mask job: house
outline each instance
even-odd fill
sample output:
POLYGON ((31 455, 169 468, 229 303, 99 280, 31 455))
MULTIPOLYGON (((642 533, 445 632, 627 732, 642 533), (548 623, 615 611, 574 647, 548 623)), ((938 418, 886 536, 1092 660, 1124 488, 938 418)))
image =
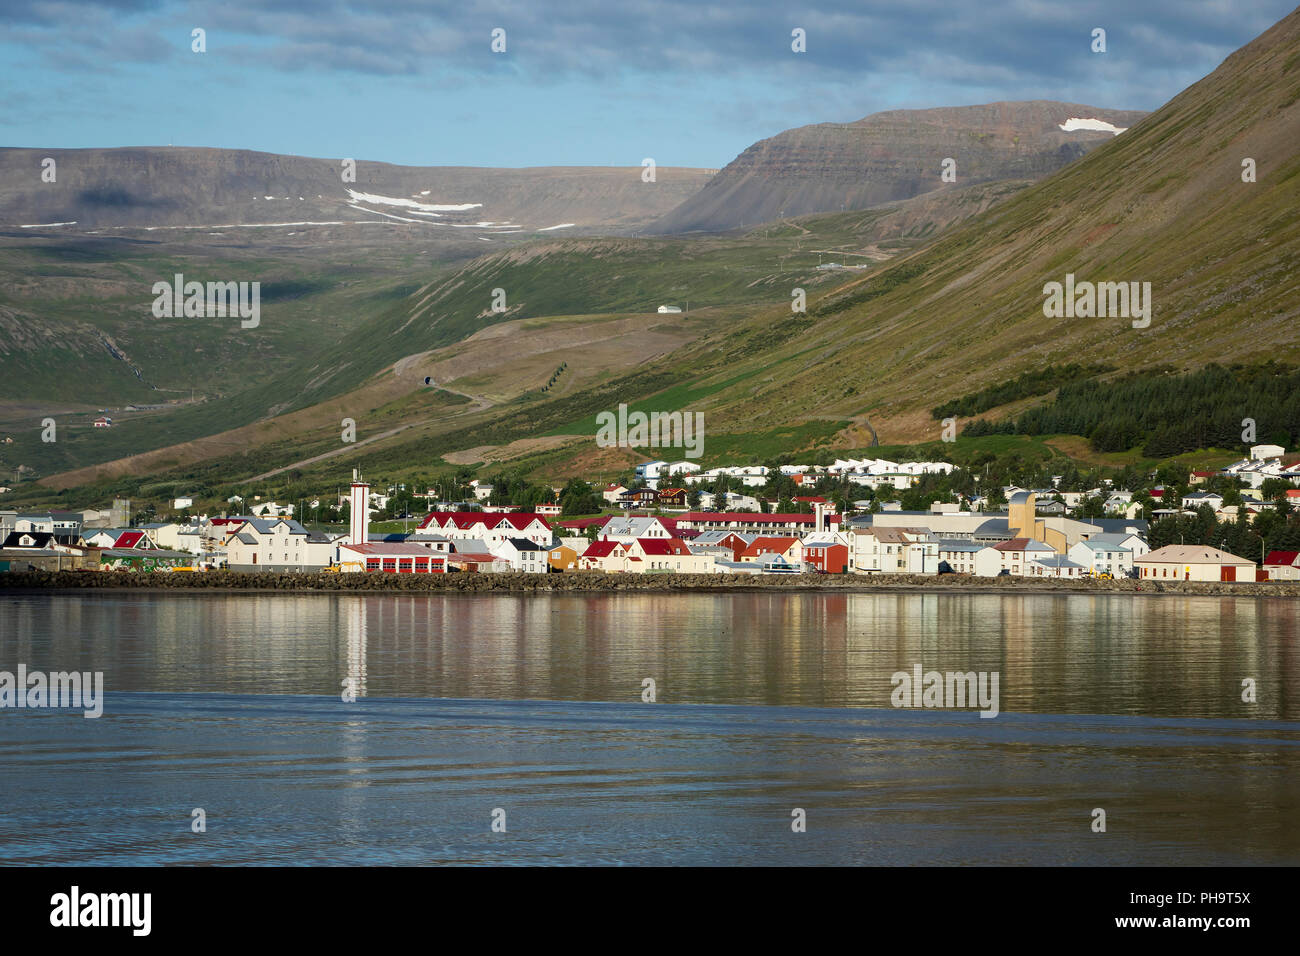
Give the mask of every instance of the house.
POLYGON ((605 501, 611 504, 618 504, 621 495, 629 490, 627 487, 619 483, 612 483, 602 488, 602 496, 605 501))
POLYGON ((43 570, 54 571, 79 569, 90 566, 98 561, 94 551, 83 547, 62 543, 54 533, 46 531, 11 531, 0 544, 0 572, 9 571, 43 570))
POLYGON ((826 527, 818 528, 816 514, 786 513, 766 514, 751 512, 689 512, 675 518, 678 529, 720 530, 760 534, 801 535, 839 525, 842 515, 823 515, 823 523, 826 527))
POLYGON ((1077 543, 1071 547, 1067 553, 1070 560, 1082 566, 1087 574, 1108 574, 1116 578, 1130 576, 1134 566, 1133 561, 1136 555, 1133 550, 1115 543, 1114 536, 1102 534, 1077 543))
POLYGON ((1139 569, 1141 579, 1208 581, 1254 581, 1256 577, 1254 562, 1208 546, 1196 545, 1167 545, 1135 559, 1134 563, 1139 569))
POLYGON ((572 572, 579 570, 579 555, 586 550, 588 543, 585 538, 562 538, 559 543, 554 545, 548 550, 546 560, 550 571, 559 573, 572 572), (580 542, 580 547, 575 543, 580 542))
POLYGON ((849 566, 849 546, 836 536, 809 536, 803 540, 803 561, 806 569, 821 573, 842 574, 846 572, 849 566))
POLYGON ((756 536, 740 554, 738 560, 743 563, 763 563, 775 556, 792 566, 797 570, 803 565, 803 544, 799 538, 791 536, 756 536))
POLYGON ((1214 470, 1194 470, 1190 473, 1188 486, 1197 486, 1202 485, 1219 474, 1214 470))
POLYGON ((1300 551, 1287 551, 1275 550, 1268 554, 1264 562, 1264 569, 1268 574, 1268 580, 1300 580, 1300 551))
POLYGON ((489 547, 510 538, 521 537, 548 548, 552 542, 552 534, 549 523, 541 516, 532 512, 487 513, 483 512, 430 512, 421 522, 419 530, 443 535, 455 542, 459 540, 476 540, 485 542, 489 547))
POLYGON ((95 419, 93 423, 93 428, 105 428, 112 427, 112 422, 111 418, 101 416, 101 417, 95 419))
POLYGON ((123 549, 160 550, 158 545, 152 538, 147 530, 139 529, 100 529, 85 537, 86 544, 92 547, 107 549, 112 548, 123 549))
POLYGON ((909 527, 872 527, 854 529, 854 545, 852 549, 852 568, 855 573, 894 573, 931 574, 937 572, 939 540, 925 528, 909 527))
POLYGON ((687 543, 693 553, 707 553, 739 563, 740 555, 757 536, 753 535, 743 535, 736 532, 715 530, 701 532, 687 543))
POLYGON ((562 512, 561 506, 557 504, 540 504, 536 506, 536 513, 541 516, 547 518, 558 518, 562 512))
POLYGON ((273 501, 254 505, 250 510, 252 515, 256 517, 285 517, 292 516, 294 511, 294 504, 280 505, 273 501))
POLYGON ((625 572, 629 570, 629 550, 632 544, 614 540, 599 540, 591 543, 579 557, 579 568, 583 570, 600 571, 608 573, 625 572))
POLYGON ((1264 461, 1270 459, 1281 458, 1285 453, 1285 447, 1271 444, 1259 444, 1249 448, 1249 457, 1251 461, 1264 461))
POLYGON ((225 541, 227 567, 232 571, 269 572, 320 571, 338 562, 348 560, 340 554, 333 540, 323 533, 309 531, 293 519, 247 517, 225 541))
POLYGON ((997 575, 1002 566, 1001 554, 993 545, 964 540, 941 539, 937 544, 935 557, 937 562, 936 569, 945 563, 952 572, 975 576, 992 577, 997 575))
POLYGON ((173 499, 173 510, 180 510, 187 509, 193 506, 195 499, 191 496, 181 496, 173 499))
POLYGON ((1036 558, 1030 561, 1025 572, 1025 576, 1034 577, 1081 577, 1087 574, 1088 570, 1085 566, 1053 551, 1050 555, 1036 558))
POLYGON ((614 540, 629 543, 640 538, 649 538, 665 540, 674 536, 673 530, 665 519, 652 516, 634 516, 623 518, 613 518, 604 525, 598 534, 598 540, 614 540))
POLYGON ((1027 576, 1033 573, 1030 564, 1043 559, 1049 559, 1058 553, 1053 548, 1041 541, 1023 537, 1016 537, 992 546, 999 553, 1001 558, 1001 570, 1007 570, 1012 576, 1027 576))
POLYGON ((641 538, 633 541, 628 547, 628 555, 630 562, 640 558, 640 565, 628 568, 638 573, 672 572, 683 573, 713 573, 715 561, 712 555, 692 552, 681 539, 641 538))
POLYGON ((1222 494, 1208 492, 1192 492, 1183 497, 1182 502, 1183 510, 1194 511, 1203 505, 1209 505, 1212 510, 1217 512, 1223 507, 1224 501, 1222 494))
POLYGON ((476 500, 481 501, 487 500, 492 494, 494 490, 494 486, 487 483, 480 483, 476 480, 471 483, 473 494, 476 500))
POLYGON ((546 573, 550 570, 547 558, 549 546, 543 546, 524 538, 509 538, 491 545, 490 552, 497 557, 508 562, 511 570, 527 573, 546 573))
POLYGON ((688 508, 687 499, 688 492, 683 488, 668 488, 657 491, 657 507, 684 511, 688 508))
MULTIPOLYGON (((735 511, 748 511, 757 512, 761 509, 759 501, 755 496, 744 495, 731 491, 727 491, 721 506, 724 510, 735 511)), ((713 492, 701 492, 700 497, 700 507, 706 510, 711 510, 718 506, 717 497, 713 492)))
POLYGON ((343 543, 338 546, 338 568, 342 573, 373 572, 407 574, 448 573, 449 555, 434 552, 420 544, 369 541, 365 543, 343 543))
POLYGON ((658 494, 654 488, 646 487, 626 491, 620 494, 617 503, 620 508, 631 509, 635 508, 646 509, 657 507, 658 503, 658 494))

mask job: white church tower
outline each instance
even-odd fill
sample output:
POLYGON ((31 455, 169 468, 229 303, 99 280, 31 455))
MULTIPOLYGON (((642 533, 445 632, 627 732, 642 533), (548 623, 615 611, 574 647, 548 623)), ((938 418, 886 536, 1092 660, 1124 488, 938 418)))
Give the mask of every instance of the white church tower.
POLYGON ((355 545, 363 545, 367 543, 368 539, 369 484, 362 479, 359 470, 354 469, 350 492, 350 530, 347 544, 355 545))

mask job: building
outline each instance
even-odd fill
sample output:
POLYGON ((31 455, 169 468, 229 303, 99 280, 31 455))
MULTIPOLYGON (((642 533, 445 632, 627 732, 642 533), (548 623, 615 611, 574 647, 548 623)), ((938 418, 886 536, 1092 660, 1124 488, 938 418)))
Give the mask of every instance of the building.
POLYGON ((629 570, 638 573, 672 572, 683 573, 711 573, 716 569, 713 555, 692 552, 684 541, 676 538, 645 538, 635 540, 628 545, 629 570))
POLYGON ((1001 553, 992 545, 963 540, 944 539, 939 541, 936 548, 936 570, 946 563, 949 570, 955 573, 975 576, 990 577, 996 576, 1001 569, 1002 563, 1001 553))
POLYGON ((843 574, 849 569, 849 547, 836 537, 823 537, 811 536, 803 540, 803 559, 805 567, 810 571, 833 574, 843 574))
POLYGON ((421 522, 419 530, 443 534, 454 542, 464 540, 476 540, 485 542, 490 547, 509 538, 524 538, 536 544, 549 548, 552 542, 552 533, 549 523, 541 516, 532 512, 485 513, 481 512, 430 512, 421 522))
POLYGON ((1043 542, 1028 538, 1018 537, 993 545, 993 548, 1001 555, 1001 570, 1006 570, 1013 576, 1030 576, 1033 572, 1030 566, 1032 562, 1049 559, 1057 553, 1054 549, 1043 542))
POLYGON ((229 570, 248 572, 310 572, 321 571, 339 561, 335 543, 326 535, 318 532, 310 532, 295 520, 287 518, 263 518, 249 517, 243 519, 236 529, 225 539, 226 565, 229 570))
POLYGON ((579 569, 586 571, 600 571, 608 573, 617 573, 629 571, 629 555, 630 543, 614 540, 599 540, 591 543, 579 557, 579 569))
POLYGON ((490 546, 490 553, 507 562, 511 570, 527 573, 547 573, 550 567, 547 560, 549 545, 543 546, 525 538, 507 538, 490 546))
POLYGON ((1284 580, 1300 580, 1300 551, 1286 551, 1276 550, 1269 553, 1264 562, 1264 569, 1267 573, 1269 581, 1284 580))
POLYGON ((1235 581, 1254 581, 1256 567, 1254 562, 1208 546, 1196 545, 1168 545, 1135 559, 1134 563, 1139 569, 1140 578, 1144 580, 1235 581))
POLYGON ((781 560, 797 569, 801 568, 803 563, 803 543, 798 537, 788 536, 760 536, 754 538, 740 554, 738 560, 743 563, 771 563, 772 556, 779 556, 781 560))
POLYGON ((939 540, 925 528, 905 527, 874 527, 853 529, 854 544, 851 550, 852 569, 856 573, 888 573, 935 574, 938 567, 939 540))
POLYGON ((444 573, 448 572, 449 558, 447 554, 435 552, 421 545, 389 542, 371 542, 356 544, 349 541, 338 545, 338 570, 345 573, 362 572, 401 573, 444 573))
POLYGON ((652 516, 634 516, 623 518, 613 518, 604 524, 598 535, 598 540, 615 540, 627 543, 640 539, 658 539, 665 540, 673 537, 673 530, 664 519, 652 516))
POLYGON ((1119 545, 1110 540, 1108 535, 1099 535, 1087 540, 1076 543, 1068 550, 1068 558, 1085 568, 1085 573, 1096 575, 1108 574, 1116 578, 1130 576, 1133 570, 1135 554, 1133 550, 1119 545))

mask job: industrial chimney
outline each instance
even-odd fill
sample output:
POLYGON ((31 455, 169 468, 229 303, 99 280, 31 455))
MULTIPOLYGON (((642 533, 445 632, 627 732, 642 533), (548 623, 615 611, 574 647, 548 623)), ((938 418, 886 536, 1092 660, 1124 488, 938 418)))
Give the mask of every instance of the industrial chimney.
POLYGON ((361 477, 358 469, 354 469, 350 492, 350 530, 347 544, 356 545, 365 545, 368 540, 368 516, 369 486, 361 477))

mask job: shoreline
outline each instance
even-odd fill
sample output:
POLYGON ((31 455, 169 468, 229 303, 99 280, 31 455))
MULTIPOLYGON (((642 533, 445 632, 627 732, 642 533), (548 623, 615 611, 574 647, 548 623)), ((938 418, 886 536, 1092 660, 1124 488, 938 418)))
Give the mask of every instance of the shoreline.
POLYGON ((518 572, 471 574, 313 573, 255 573, 233 572, 174 573, 10 571, 0 574, 0 590, 49 591, 115 590, 204 592, 231 591, 262 593, 559 593, 688 592, 709 593, 780 591, 784 592, 851 593, 880 592, 996 594, 1161 594, 1300 598, 1300 581, 1254 582, 1215 582, 1033 578, 980 578, 958 575, 826 575, 610 574, 596 571, 565 574, 529 574, 518 572))

